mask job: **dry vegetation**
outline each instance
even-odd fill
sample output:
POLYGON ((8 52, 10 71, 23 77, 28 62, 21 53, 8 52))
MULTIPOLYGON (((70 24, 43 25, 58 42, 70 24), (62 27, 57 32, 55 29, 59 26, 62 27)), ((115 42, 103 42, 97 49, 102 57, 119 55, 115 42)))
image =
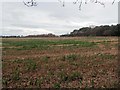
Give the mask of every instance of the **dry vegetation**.
POLYGON ((116 87, 118 82, 117 67, 118 69, 117 62, 118 42, 118 38, 116 37, 71 37, 65 38, 61 37, 61 38, 57 37, 59 38, 13 38, 3 39, 3 49, 2 53, 3 53, 2 59, 3 81, 3 87, 16 88, 14 87, 20 88, 18 87, 40 88, 38 87, 45 88, 77 88, 107 88, 116 87))

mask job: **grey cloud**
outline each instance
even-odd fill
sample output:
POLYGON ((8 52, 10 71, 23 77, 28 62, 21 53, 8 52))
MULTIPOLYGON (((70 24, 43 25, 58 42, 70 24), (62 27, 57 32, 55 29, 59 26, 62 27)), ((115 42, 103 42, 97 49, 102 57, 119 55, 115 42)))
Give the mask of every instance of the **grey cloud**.
POLYGON ((34 7, 27 7, 22 3, 15 2, 10 3, 5 2, 7 3, 3 3, 3 9, 2 14, 3 12, 3 26, 4 28, 9 27, 12 27, 8 30, 6 30, 4 29, 3 34, 18 34, 17 31, 21 33, 22 31, 24 34, 24 30, 28 30, 29 33, 29 30, 25 28, 38 29, 42 30, 41 29, 56 33, 56 34, 60 34, 67 33, 77 28, 79 29, 81 27, 91 24, 99 25, 104 24, 108 24, 117 23, 118 19, 117 10, 117 4, 111 5, 109 4, 108 3, 104 9, 101 5, 90 4, 82 6, 82 10, 80 12, 78 9, 78 5, 74 5, 71 3, 66 3, 66 7, 62 7, 60 3, 54 2, 39 2, 38 6, 34 7), (95 22, 93 23, 88 23, 90 22, 95 22), (23 28, 21 29, 19 31, 19 28, 23 28), (71 23, 72 22, 74 23, 71 23))
POLYGON ((4 35, 20 35, 24 34, 24 30, 20 29, 16 29, 11 28, 7 29, 2 29, 5 30, 1 33, 4 35))

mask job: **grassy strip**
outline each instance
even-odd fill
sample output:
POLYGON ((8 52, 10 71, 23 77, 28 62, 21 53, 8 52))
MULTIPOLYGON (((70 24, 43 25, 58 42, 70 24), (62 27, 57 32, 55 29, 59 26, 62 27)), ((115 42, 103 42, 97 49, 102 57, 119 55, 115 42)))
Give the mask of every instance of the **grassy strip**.
POLYGON ((37 39, 33 40, 21 41, 11 41, 13 42, 6 40, 8 41, 3 41, 3 47, 9 47, 7 48, 11 47, 15 48, 18 47, 20 47, 16 49, 23 50, 23 49, 26 50, 27 48, 27 50, 35 48, 39 49, 44 48, 49 48, 50 45, 68 45, 73 44, 73 46, 78 45, 82 47, 90 47, 96 45, 94 42, 88 42, 76 40, 58 40, 54 41, 50 40, 35 40, 37 39))

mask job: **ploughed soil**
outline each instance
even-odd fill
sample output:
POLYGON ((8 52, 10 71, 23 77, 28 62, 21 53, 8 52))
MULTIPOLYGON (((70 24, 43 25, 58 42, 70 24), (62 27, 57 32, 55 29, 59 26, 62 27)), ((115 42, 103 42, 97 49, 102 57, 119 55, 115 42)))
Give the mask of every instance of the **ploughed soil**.
POLYGON ((3 39, 2 54, 2 84, 4 88, 114 88, 118 86, 118 38, 116 37, 71 37, 63 38, 60 37, 56 38, 9 38, 3 39))

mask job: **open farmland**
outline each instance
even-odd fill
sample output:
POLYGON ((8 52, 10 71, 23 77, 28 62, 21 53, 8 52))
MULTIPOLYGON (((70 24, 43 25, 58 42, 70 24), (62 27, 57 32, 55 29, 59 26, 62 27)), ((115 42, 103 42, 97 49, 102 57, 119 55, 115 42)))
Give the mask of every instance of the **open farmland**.
POLYGON ((2 49, 2 54, 3 54, 2 58, 3 82, 2 80, 3 86, 3 87, 7 87, 11 88, 14 87, 37 88, 41 87, 42 88, 89 88, 107 88, 116 87, 118 82, 118 77, 117 73, 118 65, 118 59, 117 61, 118 55, 117 56, 118 50, 118 38, 116 37, 64 37, 66 38, 60 37, 56 37, 58 38, 4 38, 2 42, 3 44, 2 49))

